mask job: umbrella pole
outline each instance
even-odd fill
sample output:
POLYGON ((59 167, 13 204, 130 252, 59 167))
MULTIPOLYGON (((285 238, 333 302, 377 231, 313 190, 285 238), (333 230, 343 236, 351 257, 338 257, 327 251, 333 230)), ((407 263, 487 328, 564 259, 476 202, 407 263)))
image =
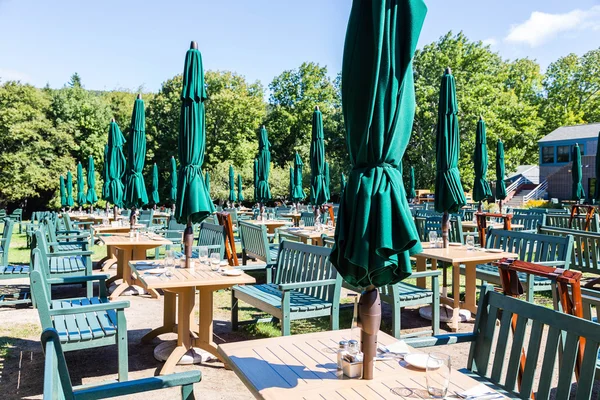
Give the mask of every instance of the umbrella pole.
POLYGON ((479 201, 478 208, 478 212, 482 212, 482 201, 479 201))
POLYGON ((136 208, 134 207, 132 207, 130 211, 130 231, 133 231, 136 224, 136 208))
POLYGON ((185 260, 185 268, 190 268, 190 266, 192 255, 192 249, 194 237, 192 222, 189 216, 187 220, 187 225, 184 232, 184 250, 186 259, 185 260))
POLYGON ((448 247, 449 237, 449 214, 446 210, 443 214, 442 221, 442 230, 443 248, 447 248, 448 247))
POLYGON ((499 200, 499 213, 502 213, 502 200, 499 200))
POLYGON ((359 303, 359 317, 361 325, 361 349, 363 353, 363 370, 362 379, 368 380, 372 380, 374 376, 374 360, 377 350, 377 334, 380 328, 381 322, 381 304, 379 290, 374 286, 370 284, 361 295, 359 303))

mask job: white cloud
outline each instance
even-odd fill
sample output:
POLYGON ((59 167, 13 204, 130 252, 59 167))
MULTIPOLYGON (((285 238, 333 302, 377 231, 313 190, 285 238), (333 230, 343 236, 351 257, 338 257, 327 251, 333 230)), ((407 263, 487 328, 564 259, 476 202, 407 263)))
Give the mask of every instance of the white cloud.
POLYGON ((532 48, 540 45, 555 37, 560 33, 579 30, 590 29, 596 30, 600 28, 600 6, 594 6, 587 10, 576 9, 566 13, 560 14, 551 14, 537 11, 533 12, 528 20, 520 24, 512 26, 508 34, 504 39, 508 42, 529 44, 532 48))
POLYGON ((488 45, 493 47, 493 46, 497 45, 498 41, 496 38, 492 37, 490 38, 485 39, 481 42, 485 45, 488 45))
POLYGON ((19 71, 8 69, 4 69, 0 68, 0 82, 13 81, 20 81, 24 83, 31 83, 31 77, 28 75, 19 71))

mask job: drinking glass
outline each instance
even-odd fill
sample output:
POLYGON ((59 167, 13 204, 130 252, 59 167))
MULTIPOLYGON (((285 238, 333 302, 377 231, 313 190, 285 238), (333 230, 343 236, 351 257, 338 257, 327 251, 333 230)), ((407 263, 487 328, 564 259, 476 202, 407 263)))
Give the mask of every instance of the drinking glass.
POLYGON ((165 264, 164 264, 166 268, 169 268, 174 266, 174 255, 173 250, 166 250, 165 253, 165 264))
POLYGON ((438 237, 437 232, 433 231, 432 231, 429 232, 429 237, 430 247, 434 248, 435 246, 436 248, 437 238, 438 237))
POLYGON ((449 385, 451 370, 451 359, 448 354, 434 352, 436 353, 430 353, 427 360, 426 371, 426 384, 429 395, 435 398, 445 398, 449 385))
POLYGON ((333 221, 329 220, 327 222, 327 228, 331 230, 332 228, 333 230, 333 221))
POLYGON ((208 252, 208 248, 204 246, 203 246, 199 248, 199 259, 202 266, 206 266, 208 263, 208 259, 209 255, 208 252))
POLYGON ((474 236, 472 235, 468 235, 466 238, 466 246, 468 251, 473 251, 475 247, 475 243, 474 236))
POLYGON ((216 272, 217 271, 219 270, 220 266, 220 254, 217 252, 215 252, 210 255, 211 270, 216 272))
POLYGON ((304 228, 305 226, 305 221, 301 219, 298 221, 298 225, 300 228, 304 228))
POLYGON ((261 220, 263 221, 267 221, 267 213, 262 213, 261 220))

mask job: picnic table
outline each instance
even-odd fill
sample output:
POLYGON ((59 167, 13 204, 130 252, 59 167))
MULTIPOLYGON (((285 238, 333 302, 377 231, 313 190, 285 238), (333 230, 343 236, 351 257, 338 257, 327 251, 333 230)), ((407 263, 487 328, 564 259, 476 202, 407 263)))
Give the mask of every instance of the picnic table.
MULTIPOLYGON (((120 225, 116 226, 108 225, 96 225, 92 226, 93 235, 98 236, 105 234, 128 233, 131 229, 130 224, 128 223, 125 225, 120 225)), ((117 255, 115 250, 113 246, 107 244, 107 254, 105 257, 98 261, 98 265, 101 265, 101 270, 104 272, 108 271, 113 265, 117 263, 117 255)), ((134 229, 140 229, 145 228, 145 225, 138 224, 134 226, 134 229)))
MULTIPOLYGON (((142 342, 148 343, 158 336, 165 333, 178 332, 177 346, 170 355, 161 370, 160 375, 170 374, 183 356, 193 347, 197 347, 210 353, 224 361, 222 357, 217 351, 217 347, 213 340, 213 292, 234 286, 255 283, 255 279, 242 272, 240 276, 226 276, 219 272, 214 272, 206 268, 197 267, 193 268, 170 268, 173 276, 159 275, 150 275, 145 272, 140 261, 130 261, 129 266, 136 278, 147 291, 154 291, 161 288, 164 292, 164 302, 163 325, 149 332, 142 338, 142 342), (194 319, 195 293, 197 289, 199 293, 198 298, 200 304, 199 311, 199 322, 196 326, 194 319)), ((160 266, 164 260, 155 263, 160 266)))
MULTIPOLYGON (((416 262, 416 270, 419 272, 427 270, 427 262, 429 259, 433 270, 437 269, 438 262, 446 263, 452 266, 452 288, 453 298, 449 298, 447 294, 447 288, 443 287, 443 292, 440 298, 440 303, 450 305, 453 309, 452 320, 450 326, 453 331, 458 331, 459 313, 461 307, 466 309, 475 314, 477 313, 476 294, 476 265, 494 262, 504 258, 518 258, 518 254, 501 251, 498 252, 494 249, 481 249, 467 250, 466 246, 457 243, 446 248, 442 248, 424 247, 422 252, 414 255, 416 262), (464 265, 465 275, 465 302, 460 302, 460 279, 461 265, 464 265)), ((427 286, 424 278, 417 278, 417 286, 424 288, 427 286)))
MULTIPOLYGON (((129 265, 129 261, 134 260, 145 260, 147 250, 166 245, 173 245, 171 241, 155 233, 139 234, 139 238, 130 238, 128 234, 102 234, 99 238, 105 245, 110 246, 117 250, 117 274, 106 282, 109 285, 119 279, 123 280, 121 284, 114 290, 110 297, 111 301, 115 299, 123 293, 127 289, 135 284, 141 286, 139 280, 133 278, 129 265)), ((158 298, 159 294, 155 289, 147 290, 153 298, 158 298)))
POLYGON ((285 218, 289 218, 293 220, 294 226, 298 226, 301 218, 301 214, 299 213, 282 213, 281 216, 285 218))
POLYGON ((335 233, 335 229, 326 227, 322 230, 318 230, 314 227, 305 227, 303 228, 289 228, 285 230, 288 234, 296 236, 300 239, 300 241, 306 244, 311 244, 317 246, 323 246, 323 235, 332 237, 335 233))
POLYGON ((281 227, 284 226, 290 225, 293 223, 291 221, 279 220, 247 220, 249 221, 244 221, 250 223, 257 225, 265 225, 269 234, 274 234, 276 229, 281 227))
MULTIPOLYGON (((428 398, 426 383, 426 372, 408 366, 405 362, 394 359, 375 362, 374 380, 351 379, 344 377, 341 371, 337 370, 337 349, 339 341, 351 339, 350 330, 338 330, 223 344, 219 345, 219 353, 257 399, 322 399, 417 399, 428 398)), ((474 379, 452 368, 448 393, 461 392, 478 387, 480 383, 474 379)), ((378 344, 389 345, 398 340, 380 330, 378 334, 378 344)), ((485 391, 492 392, 493 388, 485 391)))

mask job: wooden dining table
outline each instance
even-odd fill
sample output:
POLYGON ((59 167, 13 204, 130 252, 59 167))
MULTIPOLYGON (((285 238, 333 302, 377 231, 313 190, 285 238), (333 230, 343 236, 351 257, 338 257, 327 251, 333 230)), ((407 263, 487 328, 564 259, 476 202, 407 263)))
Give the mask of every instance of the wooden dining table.
MULTIPOLYGON (((170 374, 183 356, 192 348, 196 347, 206 351, 225 362, 221 355, 217 351, 217 347, 213 340, 213 293, 218 290, 229 288, 235 285, 254 284, 256 279, 242 272, 239 276, 227 276, 203 267, 197 266, 193 268, 168 268, 171 272, 172 276, 148 274, 148 264, 138 261, 130 261, 129 266, 136 278, 147 291, 162 289, 164 293, 164 299, 163 324, 145 335, 142 339, 143 343, 148 343, 158 336, 165 333, 177 332, 177 345, 164 364, 160 372, 161 375, 170 374), (199 311, 199 320, 196 325, 194 314, 196 289, 198 291, 199 311)), ((164 260, 161 260, 150 267, 153 269, 164 264, 164 260)))
POLYGON ((248 222, 257 225, 263 225, 267 227, 267 231, 269 234, 273 234, 277 228, 284 226, 292 225, 293 223, 291 221, 281 220, 248 220, 244 222, 248 222))
MULTIPOLYGON (((100 241, 107 246, 112 246, 113 250, 117 252, 117 272, 115 276, 107 280, 107 286, 119 279, 122 279, 122 283, 117 286, 110 296, 110 300, 114 300, 118 297, 126 290, 133 285, 142 286, 138 280, 134 278, 130 269, 129 264, 130 260, 146 260, 146 251, 157 247, 174 244, 169 240, 154 233, 149 233, 145 234, 139 233, 139 238, 131 238, 128 233, 116 233, 114 234, 103 234, 99 236, 100 241)), ((151 296, 155 298, 159 297, 158 291, 152 289, 147 290, 151 296)))
MULTIPOLYGON (((320 399, 318 400, 399 399, 420 399, 429 398, 426 385, 426 372, 409 366, 405 361, 396 359, 375 362, 374 380, 351 379, 346 377, 337 368, 337 347, 340 340, 349 340, 351 336, 350 330, 339 330, 220 344, 219 352, 225 361, 257 399, 273 400, 320 399)), ((481 383, 452 367, 450 375, 449 393, 461 392, 478 387, 481 383)), ((381 331, 378 334, 378 343, 384 345, 395 343, 399 340, 381 331)), ((493 393, 493 388, 485 391, 493 393)))
POLYGON ((292 219, 294 226, 299 226, 299 222, 301 218, 301 214, 299 213, 283 213, 282 212, 281 217, 288 218, 292 219))
MULTIPOLYGON (((130 224, 128 223, 125 225, 92 225, 92 231, 93 235, 99 238, 101 235, 112 234, 123 234, 128 233, 131 229, 130 224)), ((116 251, 114 247, 110 245, 106 245, 106 256, 100 260, 96 263, 101 266, 101 270, 104 272, 108 271, 111 267, 117 263, 117 255, 116 251)), ((145 228, 145 225, 138 224, 134 226, 134 229, 141 229, 145 228)))
MULTIPOLYGON (((447 288, 443 287, 443 291, 439 301, 452 307, 454 312, 450 326, 453 331, 458 331, 459 313, 461 307, 466 309, 475 314, 477 313, 476 294, 476 265, 490 263, 505 258, 509 258, 518 259, 518 254, 503 251, 497 252, 493 249, 485 249, 477 248, 473 250, 469 250, 463 245, 457 243, 446 248, 430 247, 424 247, 422 252, 413 256, 416 260, 416 270, 419 272, 427 270, 427 261, 430 261, 432 269, 437 269, 438 262, 442 262, 452 266, 452 288, 453 298, 448 297, 447 292, 447 288), (465 266, 465 302, 460 302, 460 285, 461 265, 465 266)), ((417 286, 425 288, 426 284, 425 278, 417 278, 417 286)))
POLYGON ((323 246, 323 235, 332 237, 336 233, 334 228, 326 228, 322 230, 318 230, 314 227, 305 227, 303 228, 292 228, 286 229, 286 232, 299 238, 301 242, 307 244, 311 244, 317 246, 323 246))

